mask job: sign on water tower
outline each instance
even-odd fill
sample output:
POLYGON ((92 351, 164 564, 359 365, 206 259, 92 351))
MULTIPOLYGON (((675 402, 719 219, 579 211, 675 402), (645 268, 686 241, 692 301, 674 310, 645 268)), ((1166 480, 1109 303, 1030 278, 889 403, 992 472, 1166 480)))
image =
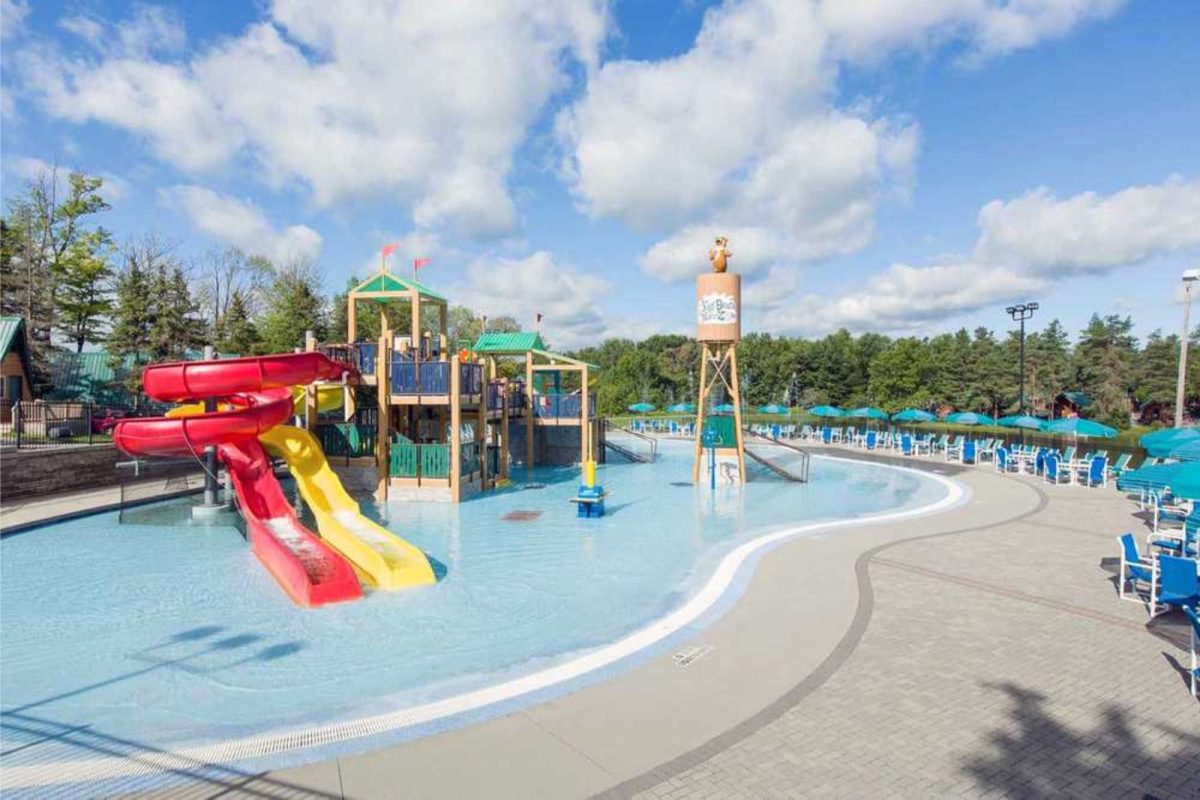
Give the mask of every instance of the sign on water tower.
POLYGON ((732 273, 707 273, 697 277, 697 338, 701 341, 724 342, 737 342, 740 338, 740 275, 732 273))

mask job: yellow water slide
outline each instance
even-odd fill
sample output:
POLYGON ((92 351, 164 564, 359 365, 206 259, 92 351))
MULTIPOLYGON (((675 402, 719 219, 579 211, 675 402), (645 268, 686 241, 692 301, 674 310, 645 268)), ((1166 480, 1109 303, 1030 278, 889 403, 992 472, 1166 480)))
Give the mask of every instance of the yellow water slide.
MULTIPOLYGON (((345 400, 345 392, 344 387, 334 384, 329 385, 319 385, 315 386, 317 394, 317 406, 319 412, 327 412, 342 408, 345 400)), ((292 388, 294 409, 297 415, 304 416, 305 410, 306 386, 297 386, 292 388)))
POLYGON ((308 431, 280 424, 259 437, 268 450, 284 459, 317 523, 321 536, 372 580, 380 588, 391 590, 436 583, 429 560, 421 550, 366 517, 360 512, 358 503, 349 495, 328 463, 318 442, 308 431))

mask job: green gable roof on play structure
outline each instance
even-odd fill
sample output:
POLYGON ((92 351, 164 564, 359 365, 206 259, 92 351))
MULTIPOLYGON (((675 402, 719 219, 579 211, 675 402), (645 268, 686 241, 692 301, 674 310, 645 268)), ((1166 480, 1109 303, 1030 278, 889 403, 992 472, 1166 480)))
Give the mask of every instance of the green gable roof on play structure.
POLYGON ((484 332, 478 339, 472 348, 473 352, 497 355, 515 355, 533 351, 543 351, 547 348, 537 332, 484 332))
POLYGON ((442 302, 447 302, 445 297, 414 280, 402 278, 390 272, 380 272, 367 279, 352 290, 355 294, 368 293, 416 291, 420 297, 431 299, 442 302))

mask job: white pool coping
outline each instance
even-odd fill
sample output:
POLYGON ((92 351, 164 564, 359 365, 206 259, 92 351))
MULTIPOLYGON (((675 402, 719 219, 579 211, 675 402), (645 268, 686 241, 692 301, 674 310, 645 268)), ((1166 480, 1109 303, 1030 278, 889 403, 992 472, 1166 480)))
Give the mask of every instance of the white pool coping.
MULTIPOLYGON (((10 790, 193 770, 199 765, 227 765, 245 761, 291 754, 424 725, 500 705, 580 679, 644 651, 686 628, 714 609, 735 584, 740 569, 754 556, 784 541, 831 530, 870 524, 889 523, 943 512, 968 500, 971 492, 965 485, 938 474, 899 465, 870 462, 873 466, 910 473, 940 483, 948 492, 935 502, 913 508, 838 520, 819 521, 767 533, 743 543, 725 555, 703 587, 678 609, 620 639, 560 664, 513 679, 420 705, 339 722, 299 729, 261 734, 167 751, 139 751, 134 758, 111 757, 8 766, 3 771, 3 787, 10 790)), ((815 454, 814 458, 864 464, 862 460, 815 454)))

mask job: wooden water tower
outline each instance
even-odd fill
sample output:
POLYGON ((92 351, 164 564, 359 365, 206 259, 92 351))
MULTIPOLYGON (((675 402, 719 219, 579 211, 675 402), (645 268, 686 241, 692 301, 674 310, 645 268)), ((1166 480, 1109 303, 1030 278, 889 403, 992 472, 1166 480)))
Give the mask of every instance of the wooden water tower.
POLYGON ((736 352, 740 334, 741 311, 740 302, 741 276, 726 271, 728 256, 727 242, 722 236, 709 254, 715 271, 698 276, 696 294, 697 338, 702 350, 697 413, 693 480, 699 482, 704 450, 704 433, 715 389, 722 387, 732 407, 732 425, 716 424, 716 420, 729 417, 717 417, 709 423, 721 437, 715 451, 719 481, 726 483, 741 483, 745 481, 745 461, 742 426, 740 389, 736 352))

